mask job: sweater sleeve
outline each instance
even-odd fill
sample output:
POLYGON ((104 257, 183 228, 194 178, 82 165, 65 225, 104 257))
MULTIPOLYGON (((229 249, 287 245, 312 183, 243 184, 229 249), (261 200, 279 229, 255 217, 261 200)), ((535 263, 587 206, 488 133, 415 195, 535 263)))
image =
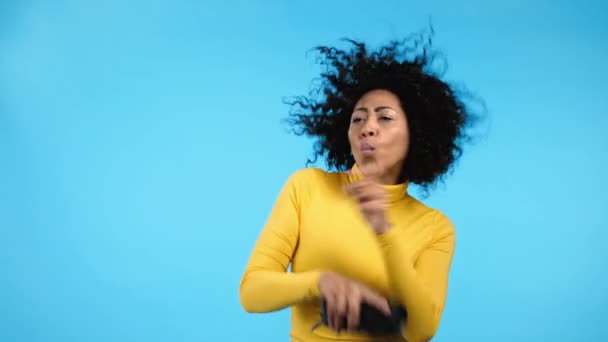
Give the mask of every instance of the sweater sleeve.
POLYGON ((401 236, 397 228, 392 229, 379 237, 384 252, 391 285, 397 295, 400 302, 405 306, 408 313, 408 318, 403 334, 408 342, 420 342, 429 341, 437 332, 447 297, 448 278, 455 247, 455 233, 451 223, 444 215, 438 215, 432 224, 434 225, 434 231, 441 232, 427 248, 423 250, 416 260, 407 252, 412 250, 407 243, 411 243, 401 236))
POLYGON ((251 254, 240 284, 240 303, 246 311, 259 313, 276 311, 298 303, 320 297, 318 283, 320 276, 320 272, 314 271, 294 273, 288 272, 288 268, 298 244, 299 236, 299 217, 301 202, 300 190, 302 181, 302 170, 292 175, 283 187, 260 234, 251 254))

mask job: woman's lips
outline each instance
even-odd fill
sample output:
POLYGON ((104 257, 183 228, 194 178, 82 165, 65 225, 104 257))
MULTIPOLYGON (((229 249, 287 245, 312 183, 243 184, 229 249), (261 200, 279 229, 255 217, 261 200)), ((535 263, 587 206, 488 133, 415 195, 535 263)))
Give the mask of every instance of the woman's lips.
POLYGON ((374 154, 375 150, 375 149, 371 144, 367 143, 362 143, 360 148, 363 155, 364 156, 371 156, 374 154))

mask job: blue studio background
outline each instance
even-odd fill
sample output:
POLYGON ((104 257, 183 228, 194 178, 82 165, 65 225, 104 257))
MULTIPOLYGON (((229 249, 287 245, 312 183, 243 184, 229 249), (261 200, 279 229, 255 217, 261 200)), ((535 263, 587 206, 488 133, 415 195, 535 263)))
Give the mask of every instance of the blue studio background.
POLYGON ((448 303, 436 341, 605 341, 608 337, 608 296, 606 291, 608 262, 607 150, 608 4, 603 1, 380 1, 373 5, 366 1, 128 1, 0 1, 0 341, 15 342, 147 341, 288 341, 289 311, 260 315, 245 314, 238 302, 238 286, 249 253, 283 182, 311 156, 311 141, 289 134, 281 120, 288 114, 282 98, 306 93, 319 70, 308 50, 319 44, 340 44, 339 39, 346 36, 376 44, 426 28, 432 16, 437 46, 446 52, 450 65, 446 78, 463 82, 487 102, 489 115, 483 137, 467 150, 455 173, 426 200, 447 213, 458 226, 458 245, 452 271, 448 303))

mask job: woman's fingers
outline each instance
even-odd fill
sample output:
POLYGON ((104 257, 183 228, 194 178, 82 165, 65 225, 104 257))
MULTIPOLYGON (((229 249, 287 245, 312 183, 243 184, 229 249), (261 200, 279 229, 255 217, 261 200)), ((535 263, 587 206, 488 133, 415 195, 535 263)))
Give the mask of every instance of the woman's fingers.
POLYGON ((360 203, 359 204, 360 211, 361 210, 365 212, 368 211, 385 210, 387 207, 386 201, 375 199, 377 200, 372 200, 360 203))
POLYGON ((349 295, 348 300, 347 330, 351 331, 355 331, 358 327, 360 319, 361 292, 358 286, 352 286, 352 289, 349 295))
POLYGON ((330 295, 326 295, 325 299, 326 301, 327 319, 329 328, 332 330, 336 330, 334 329, 335 323, 335 317, 336 313, 335 311, 336 293, 334 293, 330 295))
POLYGON ((345 192, 352 198, 361 201, 372 200, 378 198, 384 198, 385 193, 383 189, 379 186, 365 181, 354 183, 349 184, 344 187, 345 192))
POLYGON ((371 289, 360 283, 341 277, 331 274, 322 277, 321 287, 326 303, 328 326, 334 332, 339 333, 343 330, 356 331, 359 327, 361 311, 361 303, 364 302, 376 308, 390 317, 391 311, 390 306, 387 299, 371 289))
POLYGON ((362 301, 363 301, 375 307, 379 310, 386 314, 387 316, 391 316, 391 309, 387 299, 367 288, 362 292, 362 301))
POLYGON ((342 325, 343 321, 347 311, 347 307, 348 303, 347 302, 348 294, 341 291, 337 296, 335 304, 334 327, 335 332, 340 332, 340 330, 347 328, 342 325))

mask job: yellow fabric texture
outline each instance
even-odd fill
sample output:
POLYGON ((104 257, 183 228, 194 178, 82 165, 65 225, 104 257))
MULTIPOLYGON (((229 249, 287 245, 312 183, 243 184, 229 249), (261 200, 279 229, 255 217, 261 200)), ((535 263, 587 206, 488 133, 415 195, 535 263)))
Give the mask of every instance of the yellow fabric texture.
POLYGON ((321 294, 317 285, 322 272, 332 271, 365 284, 396 303, 402 304, 408 310, 408 320, 403 330, 403 335, 393 340, 413 342, 428 341, 436 334, 447 298, 448 278, 455 247, 455 232, 451 221, 443 214, 407 194, 407 184, 384 186, 388 193, 390 205, 388 213, 393 229, 382 235, 376 235, 366 223, 355 202, 344 193, 343 186, 355 180, 352 174, 345 172, 330 172, 315 168, 306 168, 294 172, 283 187, 253 249, 240 284, 240 301, 246 312, 263 313, 291 308, 291 341, 376 341, 362 334, 342 332, 338 335, 325 326, 312 329, 320 319, 321 294))

